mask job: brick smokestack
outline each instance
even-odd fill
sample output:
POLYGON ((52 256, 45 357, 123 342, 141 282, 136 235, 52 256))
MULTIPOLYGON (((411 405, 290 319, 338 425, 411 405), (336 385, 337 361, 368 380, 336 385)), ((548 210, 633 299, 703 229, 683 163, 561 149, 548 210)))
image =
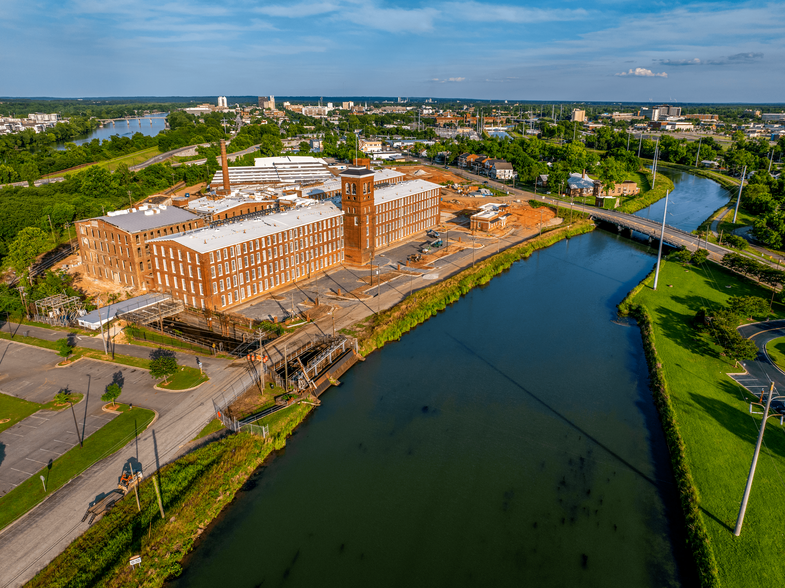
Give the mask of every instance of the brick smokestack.
POLYGON ((220 144, 221 152, 221 161, 223 180, 223 190, 226 195, 230 194, 230 185, 228 167, 226 148, 225 140, 221 140, 220 144))

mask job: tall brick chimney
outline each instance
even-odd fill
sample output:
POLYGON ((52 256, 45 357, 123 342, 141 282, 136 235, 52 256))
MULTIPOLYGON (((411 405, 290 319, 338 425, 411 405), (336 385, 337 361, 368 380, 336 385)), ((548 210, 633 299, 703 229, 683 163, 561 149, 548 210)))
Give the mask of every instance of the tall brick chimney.
POLYGON ((223 188, 224 194, 229 195, 230 193, 230 185, 228 167, 226 148, 225 140, 221 140, 220 144, 221 150, 221 161, 223 180, 223 188))

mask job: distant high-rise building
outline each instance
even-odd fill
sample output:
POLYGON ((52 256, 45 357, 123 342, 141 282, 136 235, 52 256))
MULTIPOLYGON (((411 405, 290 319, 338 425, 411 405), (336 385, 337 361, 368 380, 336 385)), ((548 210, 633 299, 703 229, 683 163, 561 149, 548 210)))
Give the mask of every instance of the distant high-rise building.
POLYGON ((275 101, 274 96, 270 95, 269 98, 265 97, 258 97, 258 106, 261 108, 271 110, 275 110, 275 101))
POLYGON ((217 104, 218 108, 227 108, 227 98, 224 96, 218 96, 217 100, 217 104))
POLYGON ((585 110, 579 109, 573 109, 570 120, 573 122, 584 122, 585 120, 585 110))
POLYGON ((342 109, 347 110, 349 110, 353 108, 354 104, 352 101, 346 101, 342 102, 342 109))
POLYGON ((642 107, 640 111, 640 115, 653 122, 661 120, 666 120, 670 117, 677 117, 681 116, 681 107, 676 107, 668 105, 657 105, 659 106, 647 107, 642 107))

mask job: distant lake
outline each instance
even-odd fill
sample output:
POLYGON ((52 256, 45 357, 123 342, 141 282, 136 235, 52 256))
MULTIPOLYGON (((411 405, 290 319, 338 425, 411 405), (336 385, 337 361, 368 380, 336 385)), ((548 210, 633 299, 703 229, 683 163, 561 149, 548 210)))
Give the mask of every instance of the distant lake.
MULTIPOLYGON (((154 136, 164 130, 167 113, 159 113, 142 117, 116 120, 96 129, 86 137, 69 141, 79 145, 89 142, 96 138, 102 141, 109 139, 113 135, 118 135, 122 137, 131 137, 136 133, 141 133, 148 136, 154 136)), ((57 143, 56 148, 61 150, 65 148, 65 143, 57 143)))

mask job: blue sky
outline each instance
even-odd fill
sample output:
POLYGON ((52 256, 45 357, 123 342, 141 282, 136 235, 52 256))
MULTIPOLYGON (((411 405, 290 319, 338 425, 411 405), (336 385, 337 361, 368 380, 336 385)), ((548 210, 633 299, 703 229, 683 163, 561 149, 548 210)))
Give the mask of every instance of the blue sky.
POLYGON ((214 95, 409 96, 525 100, 724 102, 785 102, 785 3, 671 2, 572 1, 532 2, 325 0, 321 1, 195 0, 1 0, 0 5, 0 96, 129 96, 214 95))

